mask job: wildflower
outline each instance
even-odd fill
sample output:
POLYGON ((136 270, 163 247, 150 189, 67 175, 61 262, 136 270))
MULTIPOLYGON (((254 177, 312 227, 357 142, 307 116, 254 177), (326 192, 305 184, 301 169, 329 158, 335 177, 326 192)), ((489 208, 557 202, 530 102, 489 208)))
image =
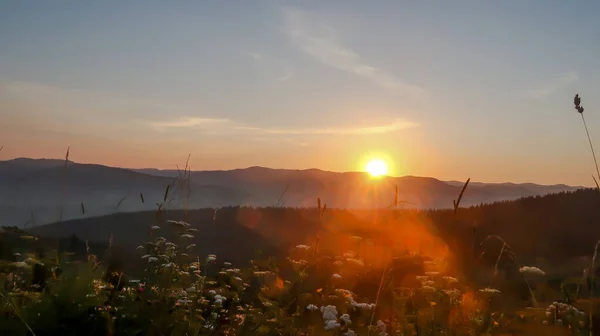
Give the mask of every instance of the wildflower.
POLYGON ((187 228, 185 227, 190 227, 191 225, 183 221, 179 221, 169 220, 167 222, 177 226, 187 228))
POLYGON ((318 307, 313 304, 308 304, 310 305, 307 305, 306 309, 310 311, 315 311, 319 309, 318 307))
POLYGON ((377 306, 373 303, 369 304, 370 303, 359 303, 357 302, 352 298, 349 299, 351 306, 352 306, 356 308, 367 310, 372 310, 377 306))
POLYGON ((229 262, 224 262, 224 265, 229 266, 233 265, 229 262))
POLYGON ((343 334, 346 336, 356 336, 356 334, 353 330, 349 329, 348 330, 346 333, 343 334))
POLYGON ((158 226, 153 226, 152 225, 151 230, 156 231, 156 230, 160 230, 160 227, 158 226))
POLYGON ((158 258, 154 257, 149 257, 148 260, 149 263, 158 261, 158 258))
POLYGON ((426 285, 425 285, 421 287, 422 290, 426 292, 434 292, 437 290, 434 287, 426 285))
POLYGON ((343 277, 339 274, 334 274, 331 276, 335 279, 340 279, 343 277))
POLYGON ((337 295, 341 295, 345 297, 350 297, 350 299, 353 295, 354 294, 350 291, 345 289, 335 289, 335 292, 339 294, 337 295))
POLYGON ((289 259, 293 264, 299 266, 303 266, 308 264, 308 261, 304 260, 295 260, 289 259))
POLYGON ((198 232, 198 230, 194 228, 191 228, 187 229, 187 232, 198 232))
POLYGON ((452 289, 448 290, 445 290, 444 293, 446 293, 449 297, 454 298, 459 297, 461 294, 460 290, 456 289, 452 289))
POLYGON ((179 236, 181 237, 179 238, 193 239, 194 237, 193 235, 189 234, 183 234, 179 236))
POLYGON ((452 283, 456 283, 459 281, 456 278, 448 276, 445 276, 442 278, 450 284, 452 283))
POLYGON ((142 250, 145 248, 143 246, 140 246, 136 247, 136 250, 142 250))
POLYGON ((325 323, 325 330, 330 330, 337 329, 341 327, 341 324, 335 320, 326 320, 325 323))
POLYGON ((191 244, 187 246, 186 249, 190 249, 196 247, 196 244, 191 244))
POLYGON ((227 298, 221 295, 218 294, 214 296, 215 300, 215 303, 220 304, 222 304, 227 298))
POLYGON ((142 259, 146 259, 152 256, 149 254, 145 254, 147 255, 144 255, 140 258, 142 259))
POLYGON ((435 285, 435 281, 433 281, 430 280, 422 282, 422 286, 429 286, 433 287, 435 285))
POLYGON ((209 294, 214 295, 216 295, 217 294, 215 290, 209 290, 209 294))
POLYGON ((188 288, 187 287, 186 292, 191 293, 193 293, 197 291, 195 287, 193 286, 188 288))
POLYGON ((20 253, 14 253, 13 256, 18 257, 22 256, 21 255, 20 253))
POLYGON ((377 328, 379 329, 380 333, 381 336, 386 335, 387 335, 387 330, 386 326, 384 322, 380 320, 378 320, 377 323, 377 328))
POLYGON ((321 307, 321 310, 323 318, 325 321, 334 320, 334 321, 337 320, 337 316, 338 314, 337 309, 336 307, 332 305, 327 305, 329 306, 325 306, 321 307))
POLYGON ((216 260, 216 255, 212 254, 209 254, 207 258, 207 262, 215 262, 216 260))
POLYGON ((340 320, 345 321, 343 322, 347 325, 351 324, 351 319, 349 315, 347 314, 343 314, 340 318, 340 320))
POLYGON ((426 281, 430 278, 427 276, 416 276, 416 279, 420 281, 426 281))
POLYGON ((425 274, 429 276, 435 276, 439 275, 439 272, 426 272, 425 274))
POLYGON ((346 260, 349 262, 354 264, 358 266, 364 266, 364 262, 362 260, 354 258, 347 258, 346 260))
POLYGON ((174 267, 174 263, 172 262, 171 262, 161 265, 166 268, 169 268, 174 267))
POLYGON ((310 246, 306 245, 297 245, 296 247, 297 249, 308 250, 310 249, 310 246))
POLYGON ((479 292, 489 294, 500 294, 501 292, 499 290, 491 288, 483 288, 485 289, 480 289, 479 292))
POLYGON ((545 272, 540 269, 536 267, 528 266, 524 266, 519 269, 519 271, 522 273, 534 274, 544 276, 545 274, 545 272))

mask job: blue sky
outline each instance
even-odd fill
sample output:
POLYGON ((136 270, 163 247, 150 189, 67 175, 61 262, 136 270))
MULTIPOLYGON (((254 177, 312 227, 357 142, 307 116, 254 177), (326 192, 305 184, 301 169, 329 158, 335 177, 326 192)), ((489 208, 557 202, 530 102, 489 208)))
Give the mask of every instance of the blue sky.
POLYGON ((382 156, 391 163, 393 175, 421 175, 448 179, 553 183, 590 185, 593 166, 581 120, 571 105, 574 93, 581 93, 592 138, 599 136, 600 48, 600 2, 594 1, 99 1, 6 1, 0 2, 0 143, 4 147, 0 159, 19 157, 60 157, 70 144, 73 160, 123 166, 173 168, 191 153, 193 169, 226 169, 258 165, 279 168, 318 168, 337 171, 357 170, 367 156, 382 156))

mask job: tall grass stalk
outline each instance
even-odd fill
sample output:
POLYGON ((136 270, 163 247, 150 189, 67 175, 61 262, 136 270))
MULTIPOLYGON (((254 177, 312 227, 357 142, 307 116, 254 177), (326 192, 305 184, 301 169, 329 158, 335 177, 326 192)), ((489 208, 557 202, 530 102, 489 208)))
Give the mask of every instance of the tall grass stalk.
MULTIPOLYGON (((597 176, 600 180, 600 171, 596 157, 595 151, 593 146, 585 118, 583 114, 584 113, 580 113, 581 118, 584 125, 584 126, 588 140, 593 158, 597 174, 597 176)), ((595 182, 598 187, 598 181, 594 178, 595 182)))
POLYGON ((591 281, 592 285, 590 288, 590 300, 589 321, 590 327, 589 336, 593 336, 593 313, 594 303, 593 299, 595 282, 595 264, 598 253, 598 250, 600 246, 600 239, 596 244, 594 250, 593 258, 592 259, 592 263, 589 276, 591 276, 591 281))

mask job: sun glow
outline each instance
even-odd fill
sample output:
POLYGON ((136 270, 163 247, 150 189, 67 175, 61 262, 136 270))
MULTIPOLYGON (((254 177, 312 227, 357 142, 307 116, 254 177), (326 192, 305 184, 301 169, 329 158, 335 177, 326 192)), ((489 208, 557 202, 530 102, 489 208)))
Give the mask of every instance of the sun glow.
POLYGON ((368 162, 366 166, 366 171, 373 177, 379 177, 387 174, 388 173, 388 169, 387 165, 383 160, 379 159, 373 159, 369 161, 368 162))

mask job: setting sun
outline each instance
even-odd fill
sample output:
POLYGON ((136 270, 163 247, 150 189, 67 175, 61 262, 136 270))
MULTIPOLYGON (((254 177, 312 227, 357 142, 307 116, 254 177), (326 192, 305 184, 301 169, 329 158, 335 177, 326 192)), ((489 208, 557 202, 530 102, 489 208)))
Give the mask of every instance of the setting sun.
POLYGON ((366 170, 371 176, 376 177, 382 176, 388 173, 388 170, 387 165, 383 160, 377 159, 373 159, 368 162, 366 166, 366 170))

